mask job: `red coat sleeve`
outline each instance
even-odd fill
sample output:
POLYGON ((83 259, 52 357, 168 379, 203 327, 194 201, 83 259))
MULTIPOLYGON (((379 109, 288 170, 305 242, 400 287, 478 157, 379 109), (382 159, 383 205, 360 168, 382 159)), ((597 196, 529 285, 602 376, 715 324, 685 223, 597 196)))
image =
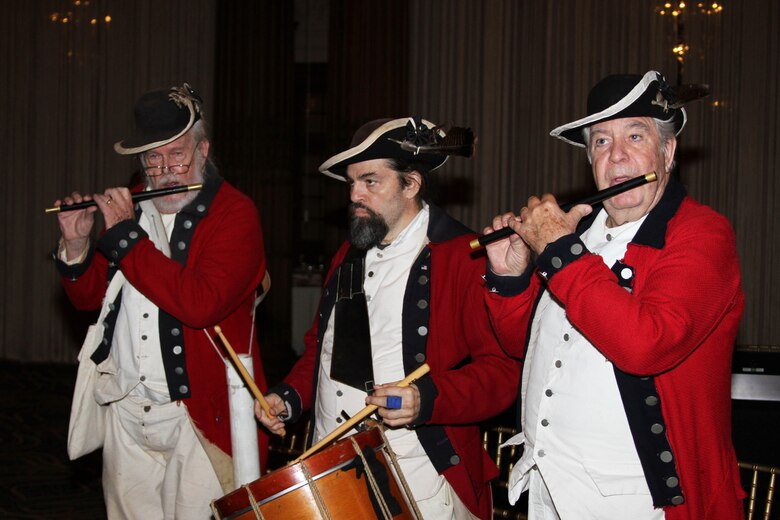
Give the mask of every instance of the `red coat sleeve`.
MULTIPOLYGON (((266 267, 261 226, 258 213, 251 200, 225 185, 218 193, 207 219, 196 228, 186 266, 165 256, 148 238, 139 241, 120 262, 119 267, 128 280, 157 306, 181 320, 184 325, 194 328, 202 328, 216 324, 231 314, 245 298, 252 294, 262 280, 266 267)), ((96 252, 84 273, 75 280, 63 277, 62 282, 66 292, 76 308, 86 310, 99 309, 105 290, 108 262, 102 253, 96 252)))
POLYGON ((609 359, 621 370, 636 375, 653 375, 665 372, 679 364, 704 342, 726 315, 743 301, 734 233, 725 218, 702 206, 692 211, 689 203, 671 220, 665 246, 661 249, 630 245, 625 257, 625 263, 634 267, 637 275, 633 292, 629 292, 617 285, 615 276, 598 255, 588 255, 564 268, 551 279, 548 287, 555 297, 564 305, 568 319, 609 359))
POLYGON ((186 266, 168 258, 148 239, 139 242, 120 262, 120 268, 128 280, 153 303, 192 328, 203 328, 218 323, 230 315, 245 298, 252 294, 262 280, 266 267, 259 216, 255 207, 247 197, 235 196, 221 203, 218 198, 230 196, 221 188, 206 221, 197 227, 186 266))

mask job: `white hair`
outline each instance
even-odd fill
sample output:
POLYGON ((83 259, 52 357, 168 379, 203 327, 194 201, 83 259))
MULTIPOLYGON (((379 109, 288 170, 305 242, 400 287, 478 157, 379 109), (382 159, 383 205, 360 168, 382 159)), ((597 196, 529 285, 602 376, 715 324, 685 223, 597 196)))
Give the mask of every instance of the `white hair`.
POLYGON ((194 142, 198 143, 203 140, 209 138, 208 131, 208 127, 206 123, 203 119, 199 119, 199 120, 195 122, 189 131, 194 142))

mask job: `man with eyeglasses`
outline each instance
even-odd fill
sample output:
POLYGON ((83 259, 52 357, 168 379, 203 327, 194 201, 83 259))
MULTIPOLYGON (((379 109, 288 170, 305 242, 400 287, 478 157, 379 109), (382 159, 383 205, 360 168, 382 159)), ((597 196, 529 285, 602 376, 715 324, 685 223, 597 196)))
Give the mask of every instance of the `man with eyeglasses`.
MULTIPOLYGON (((266 388, 254 328, 255 289, 263 282, 266 266, 260 220, 255 204, 220 177, 209 156, 209 141, 201 110, 202 100, 186 83, 180 87, 146 93, 135 103, 135 135, 114 145, 117 154, 139 156, 147 182, 137 189, 155 189, 202 183, 202 189, 146 200, 135 206, 129 189, 118 186, 90 196, 73 193, 55 205, 94 200, 97 206, 58 214, 62 237, 55 257, 66 293, 77 308, 85 310, 100 309, 108 281, 124 277, 118 297, 105 299, 104 337, 92 356, 100 374, 95 392, 96 401, 108 405, 103 452, 103 486, 109 518, 209 518, 211 501, 234 489, 232 456, 238 447, 232 445, 226 367, 213 334, 217 324, 238 354, 250 352, 259 388, 266 388), (97 210, 102 214, 106 229, 95 241, 91 237, 97 210)), ((266 434, 258 432, 260 458, 265 462, 266 434)))

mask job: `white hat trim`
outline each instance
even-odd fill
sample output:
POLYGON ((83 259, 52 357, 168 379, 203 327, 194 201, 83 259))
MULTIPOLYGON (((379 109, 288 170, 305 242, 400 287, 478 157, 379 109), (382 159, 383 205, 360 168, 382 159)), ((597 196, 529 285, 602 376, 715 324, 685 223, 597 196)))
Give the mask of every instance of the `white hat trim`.
MULTIPOLYGON (((367 149, 383 134, 391 130, 405 126, 409 120, 413 120, 413 118, 399 118, 387 122, 376 129, 358 145, 332 157, 319 166, 319 171, 328 176, 346 183, 346 178, 342 176, 329 171, 332 166, 344 160, 361 153, 367 149)), ((429 121, 422 119, 422 123, 426 125, 429 129, 433 129, 435 125, 429 121)))

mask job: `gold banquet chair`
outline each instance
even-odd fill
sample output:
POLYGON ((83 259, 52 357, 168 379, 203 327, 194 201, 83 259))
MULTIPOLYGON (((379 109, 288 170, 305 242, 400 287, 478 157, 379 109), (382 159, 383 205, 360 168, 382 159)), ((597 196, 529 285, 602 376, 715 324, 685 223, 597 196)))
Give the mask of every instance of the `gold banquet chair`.
POLYGON ((290 461, 297 459, 305 450, 305 444, 310 432, 310 420, 306 417, 302 417, 298 422, 286 426, 287 434, 283 437, 272 435, 269 441, 269 459, 268 470, 271 471, 283 467, 290 461))
POLYGON ((490 426, 483 429, 483 446, 497 465, 500 473, 498 477, 492 481, 493 487, 493 519, 526 520, 526 515, 516 506, 510 506, 507 499, 508 479, 517 457, 517 446, 513 446, 502 449, 498 447, 516 434, 516 429, 502 426, 490 426))
MULTIPOLYGON (((780 471, 780 467, 752 464, 744 462, 737 462, 742 475, 750 475, 750 486, 745 485, 748 491, 746 520, 751 520, 756 519, 767 520, 780 517, 780 515, 771 516, 776 477, 780 471), (763 514, 756 516, 757 512, 763 503, 763 514)), ((743 485, 748 482, 744 480, 743 485)))

